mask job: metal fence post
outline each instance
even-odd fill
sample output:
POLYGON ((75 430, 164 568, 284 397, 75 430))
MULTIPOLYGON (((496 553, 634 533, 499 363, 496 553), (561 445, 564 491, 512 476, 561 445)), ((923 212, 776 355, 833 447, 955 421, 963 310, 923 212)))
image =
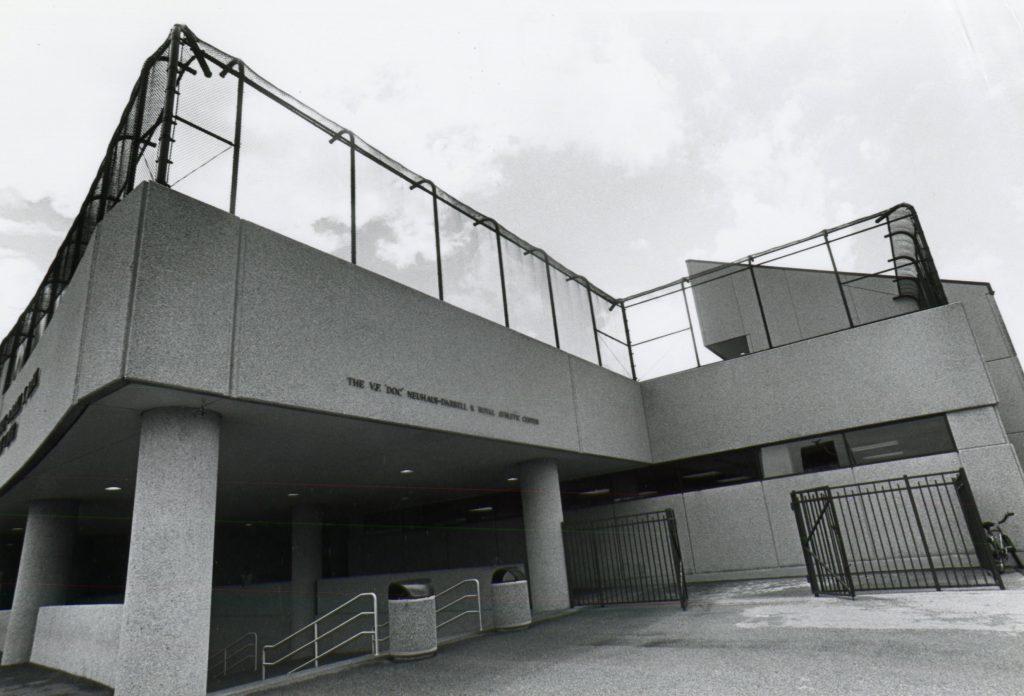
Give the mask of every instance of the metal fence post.
POLYGON ((506 328, 510 327, 506 282, 504 269, 503 256, 500 233, 495 228, 495 234, 497 246, 497 251, 499 266, 500 283, 503 307, 504 321, 506 328))
POLYGON ((765 331, 768 348, 774 348, 770 333, 759 288, 754 270, 753 257, 748 257, 748 265, 759 310, 765 331))
POLYGON ((436 256, 438 291, 438 297, 442 302, 444 298, 441 239, 440 235, 438 205, 437 192, 437 187, 433 182, 429 182, 431 186, 432 192, 433 221, 434 225, 436 256))
POLYGON ((937 591, 941 591, 941 587, 930 550, 927 541, 916 502, 913 495, 913 489, 909 481, 909 476, 903 475, 903 480, 911 505, 924 550, 934 582, 935 587, 937 591))
POLYGON ((230 213, 235 214, 236 208, 241 138, 244 85, 244 76, 245 66, 240 60, 237 64, 238 68, 238 81, 236 99, 236 114, 234 134, 234 147, 232 163, 232 173, 230 199, 230 213))
POLYGON ((168 185, 169 158, 173 124, 179 62, 181 29, 179 25, 175 25, 171 33, 170 40, 166 87, 163 111, 163 121, 161 125, 161 133, 159 145, 158 167, 156 180, 159 184, 168 185))
POLYGON ((357 255, 356 202, 356 158, 355 137, 353 133, 349 132, 350 146, 350 209, 351 213, 350 230, 351 252, 351 261, 353 265, 357 265, 357 255))
POLYGON ((831 489, 828 489, 828 501, 830 518, 829 523, 832 528, 840 561, 844 572, 850 597, 855 599, 855 591, 848 557, 846 553, 842 530, 840 529, 836 512, 836 502, 832 495, 831 489))
POLYGON ((696 363, 697 367, 701 366, 693 324, 690 310, 686 294, 686 283, 685 279, 680 284, 681 290, 683 297, 686 314, 696 363))
POLYGON ((809 540, 800 499, 796 491, 791 491, 791 507, 795 516, 802 549, 808 574, 807 579, 815 596, 819 596, 820 592, 817 581, 812 554, 810 551, 809 540))
POLYGON ((560 348, 560 341, 557 317, 550 272, 550 264, 546 252, 543 252, 549 296, 554 334, 556 348, 560 348))
POLYGON ((631 340, 627 315, 623 301, 617 304, 619 304, 623 320, 626 341, 626 345, 629 356, 632 379, 637 381, 637 374, 636 370, 632 344, 631 340))
POLYGON ((848 321, 851 328, 855 326, 852 315, 845 292, 843 283, 841 279, 828 237, 828 233, 826 230, 823 234, 824 243, 833 269, 834 274, 848 321))
POLYGON ((1000 589, 1005 589, 1004 583, 993 558, 974 497, 964 469, 960 468, 954 481, 954 488, 968 527, 974 548, 980 562, 992 575, 1000 589))

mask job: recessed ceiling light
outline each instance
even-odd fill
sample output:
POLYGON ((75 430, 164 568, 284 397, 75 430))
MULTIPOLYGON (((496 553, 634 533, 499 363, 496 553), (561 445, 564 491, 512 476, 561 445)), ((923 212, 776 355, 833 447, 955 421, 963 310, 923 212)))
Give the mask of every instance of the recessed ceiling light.
POLYGON ((21 527, 15 527, 10 531, 15 532, 19 532, 23 531, 23 528, 21 527))
POLYGON ((245 525, 247 527, 251 527, 254 525, 250 522, 246 522, 245 525))
POLYGON ((287 495, 287 497, 293 498, 295 497, 299 497, 300 495, 299 493, 295 492, 289 492, 287 495))
POLYGON ((494 511, 492 506, 483 506, 481 507, 473 508, 468 511, 474 513, 482 513, 494 511))
POLYGON ((108 486, 103 490, 110 492, 114 492, 123 491, 122 487, 114 485, 110 485, 112 486, 108 486))
POLYGON ((508 483, 509 482, 516 482, 520 479, 517 478, 519 477, 511 476, 507 478, 508 483))
POLYGON ((406 475, 413 474, 415 470, 409 469, 404 469, 400 471, 401 476, 402 475, 406 475))
POLYGON ((581 492, 580 495, 589 496, 605 495, 610 493, 610 489, 606 488, 600 488, 581 492))

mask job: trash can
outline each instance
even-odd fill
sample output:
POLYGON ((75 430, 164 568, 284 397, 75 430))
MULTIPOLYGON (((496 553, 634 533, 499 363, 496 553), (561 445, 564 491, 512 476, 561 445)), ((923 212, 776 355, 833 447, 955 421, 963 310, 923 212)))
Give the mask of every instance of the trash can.
POLYGON ((494 626, 497 631, 507 631, 527 628, 532 623, 528 582, 522 570, 516 567, 497 568, 492 575, 492 586, 494 626))
POLYGON ((413 660, 433 656, 437 650, 437 627, 435 593, 431 582, 427 579, 415 579, 394 582, 389 585, 388 593, 389 653, 393 660, 413 660))

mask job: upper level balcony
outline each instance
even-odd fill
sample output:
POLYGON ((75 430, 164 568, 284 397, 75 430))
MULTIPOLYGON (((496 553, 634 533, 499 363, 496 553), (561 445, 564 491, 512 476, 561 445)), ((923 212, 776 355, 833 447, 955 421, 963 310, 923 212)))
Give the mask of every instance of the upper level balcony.
POLYGON ((489 217, 450 195, 436 182, 412 171, 354 134, 277 88, 240 60, 200 40, 185 26, 176 26, 167 40, 146 60, 81 209, 32 302, 0 345, 0 387, 6 391, 40 339, 98 224, 110 210, 143 181, 154 181, 630 378, 645 380, 918 310, 946 304, 946 297, 915 210, 905 203, 731 263, 689 261, 688 276, 624 298, 616 298, 489 217))

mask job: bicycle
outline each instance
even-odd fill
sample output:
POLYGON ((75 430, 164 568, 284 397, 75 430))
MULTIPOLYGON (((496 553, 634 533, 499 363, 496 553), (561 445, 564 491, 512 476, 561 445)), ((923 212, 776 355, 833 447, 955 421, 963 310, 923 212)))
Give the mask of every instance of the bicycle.
POLYGON ((1001 529, 1001 525, 1014 515, 1012 511, 1006 513, 998 523, 986 522, 981 523, 985 530, 988 543, 999 574, 1005 572, 1008 559, 1012 557, 1016 564, 1019 571, 1024 573, 1024 567, 1015 545, 1008 535, 1001 529))

